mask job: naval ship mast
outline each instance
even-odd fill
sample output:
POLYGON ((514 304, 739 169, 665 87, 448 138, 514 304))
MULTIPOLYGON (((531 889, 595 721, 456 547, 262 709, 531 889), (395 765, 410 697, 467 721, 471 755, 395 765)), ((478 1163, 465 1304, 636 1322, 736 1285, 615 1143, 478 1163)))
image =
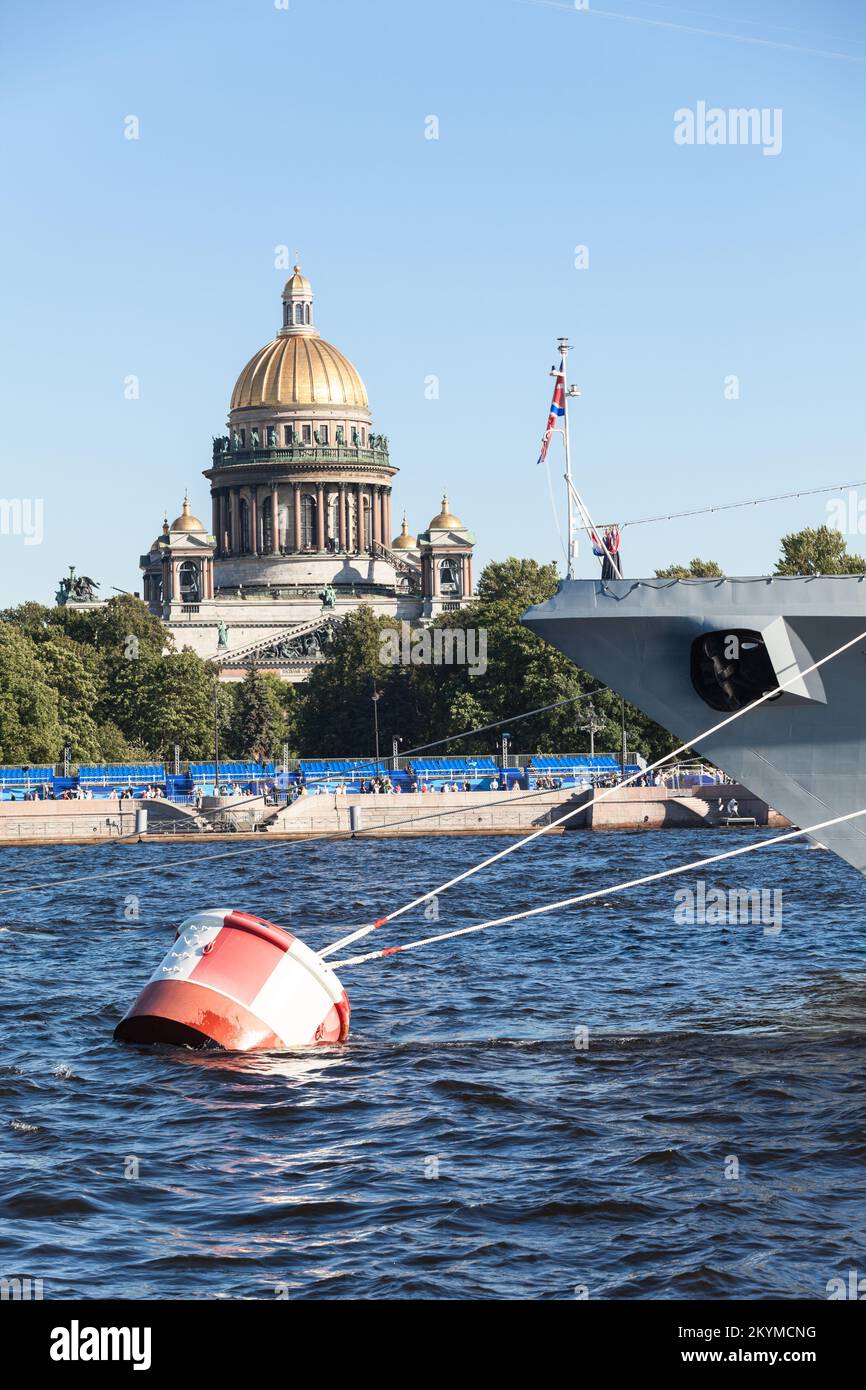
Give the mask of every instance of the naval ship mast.
POLYGON ((622 578, 618 555, 601 540, 584 501, 573 480, 571 469, 570 435, 568 412, 568 401, 580 397, 580 392, 576 385, 569 386, 567 382, 567 357, 571 346, 565 336, 557 340, 561 358, 561 370, 552 369, 550 375, 561 378, 563 394, 563 433, 565 466, 564 477, 567 495, 567 579, 574 579, 574 563, 577 551, 577 533, 584 529, 594 550, 601 549, 610 562, 616 578, 622 578), (575 512, 580 523, 576 522, 575 512))

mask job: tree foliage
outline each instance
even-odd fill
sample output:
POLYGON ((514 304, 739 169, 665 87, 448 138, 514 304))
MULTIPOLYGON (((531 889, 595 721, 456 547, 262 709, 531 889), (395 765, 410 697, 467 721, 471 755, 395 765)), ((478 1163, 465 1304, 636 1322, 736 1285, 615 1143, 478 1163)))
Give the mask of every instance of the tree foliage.
POLYGON ((723 573, 716 561, 705 561, 696 557, 686 566, 675 564, 663 569, 655 569, 655 577, 660 578, 682 579, 693 578, 723 578, 723 573))
MULTIPOLYGON (((463 639, 476 660, 453 664, 406 660, 407 627, 363 604, 338 628, 328 655, 301 688, 282 683, 275 675, 251 671, 238 685, 219 684, 215 668, 188 649, 176 652, 164 627, 140 601, 123 594, 94 609, 50 609, 31 602, 0 613, 0 761, 57 761, 68 739, 76 761, 170 758, 176 743, 186 759, 212 758, 216 723, 222 756, 266 759, 279 755, 286 741, 292 753, 324 757, 373 755, 377 716, 380 755, 390 757, 392 737, 400 737, 403 750, 443 740, 436 752, 490 752, 500 745, 501 729, 493 728, 464 739, 455 736, 539 708, 541 712, 506 726, 515 752, 582 751, 589 747, 588 717, 592 715, 596 751, 619 752, 623 702, 519 621, 528 607, 551 598, 560 582, 556 565, 511 557, 487 565, 472 603, 435 621, 431 631, 463 639)), ((866 573, 866 558, 850 554, 839 531, 823 525, 784 536, 777 574, 866 573)), ((629 749, 653 757, 673 747, 672 737, 631 705, 623 708, 629 749)), ((722 578, 716 562, 699 559, 655 571, 658 578, 722 578)))
POLYGON ((839 530, 825 525, 815 528, 809 528, 784 536, 781 541, 782 551, 776 567, 776 573, 780 575, 814 575, 859 574, 866 573, 866 558, 848 552, 845 538, 839 530))
MULTIPOLYGON (((476 599, 462 610, 439 618, 432 629, 464 634, 465 648, 476 657, 475 664, 383 663, 383 634, 400 628, 392 619, 376 619, 369 609, 360 609, 341 627, 327 661, 315 669, 298 702, 297 740, 300 753, 312 756, 371 755, 374 751, 373 692, 378 692, 379 745, 381 755, 390 755, 392 734, 401 737, 403 750, 445 740, 436 753, 490 752, 499 746, 502 730, 493 728, 466 739, 448 738, 544 706, 556 706, 510 727, 511 747, 517 752, 576 751, 589 747, 589 733, 582 727, 592 709, 596 722, 595 744, 597 751, 619 752, 621 701, 519 621, 526 609, 553 596, 559 580, 556 567, 514 557, 488 565, 480 577, 476 599)), ((671 746, 670 736, 635 709, 626 706, 629 747, 652 755, 671 746)))
POLYGON ((0 763, 52 763, 57 759, 62 740, 58 693, 51 684, 48 675, 39 658, 38 647, 32 638, 8 623, 0 624, 0 763))

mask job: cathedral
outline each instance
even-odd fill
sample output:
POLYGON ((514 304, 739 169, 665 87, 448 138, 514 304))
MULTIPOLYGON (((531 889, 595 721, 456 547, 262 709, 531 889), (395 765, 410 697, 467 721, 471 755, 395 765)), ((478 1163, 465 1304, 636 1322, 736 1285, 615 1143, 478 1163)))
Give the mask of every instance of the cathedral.
POLYGON ((325 655, 336 625, 363 603, 375 614, 419 624, 465 605, 471 597, 474 536, 450 510, 447 495, 426 529, 413 537, 404 514, 397 536, 392 519, 392 484, 398 469, 391 463, 387 436, 374 431, 365 385, 353 364, 321 335, 315 325, 311 284, 297 264, 282 293, 282 320, 276 336, 250 359, 238 378, 231 396, 227 435, 214 438, 211 467, 203 472, 211 487, 211 519, 208 527, 193 514, 187 497, 175 522, 167 522, 141 561, 144 600, 172 634, 178 649, 186 645, 218 666, 223 680, 240 680, 250 667, 273 671, 288 681, 302 681, 325 655))

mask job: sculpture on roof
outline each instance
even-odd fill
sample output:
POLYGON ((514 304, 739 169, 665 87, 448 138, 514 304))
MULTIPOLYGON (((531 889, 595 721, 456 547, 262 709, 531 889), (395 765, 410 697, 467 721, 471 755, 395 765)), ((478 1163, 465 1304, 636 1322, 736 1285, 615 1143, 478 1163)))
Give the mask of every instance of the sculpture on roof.
POLYGON ((58 606, 64 606, 70 602, 96 602, 98 597, 96 591, 99 587, 99 583, 86 576, 76 576, 75 567, 69 566, 69 576, 61 579, 55 597, 58 606))

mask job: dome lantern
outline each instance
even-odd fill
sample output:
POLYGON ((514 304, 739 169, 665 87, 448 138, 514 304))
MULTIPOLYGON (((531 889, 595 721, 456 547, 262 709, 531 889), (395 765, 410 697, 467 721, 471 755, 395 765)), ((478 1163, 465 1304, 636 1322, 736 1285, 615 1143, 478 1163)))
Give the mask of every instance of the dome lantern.
POLYGON ((185 494, 181 515, 173 522, 170 530, 176 532, 205 532, 205 528, 202 522, 191 513, 188 494, 185 494))
POLYGON ((299 264, 294 264, 292 276, 287 280, 282 293, 283 315, 281 334, 295 334, 307 332, 314 333, 312 308, 313 294, 309 280, 303 275, 299 264))
POLYGON ((416 538, 409 533, 407 519, 405 513, 402 520, 401 533, 392 542, 392 549, 397 551, 402 550, 415 550, 418 548, 416 538))
POLYGON ((449 511, 449 503, 447 494, 443 493, 440 513, 432 519, 429 525, 429 530, 438 529, 447 529, 456 528, 463 529, 463 523, 453 514, 449 511))

